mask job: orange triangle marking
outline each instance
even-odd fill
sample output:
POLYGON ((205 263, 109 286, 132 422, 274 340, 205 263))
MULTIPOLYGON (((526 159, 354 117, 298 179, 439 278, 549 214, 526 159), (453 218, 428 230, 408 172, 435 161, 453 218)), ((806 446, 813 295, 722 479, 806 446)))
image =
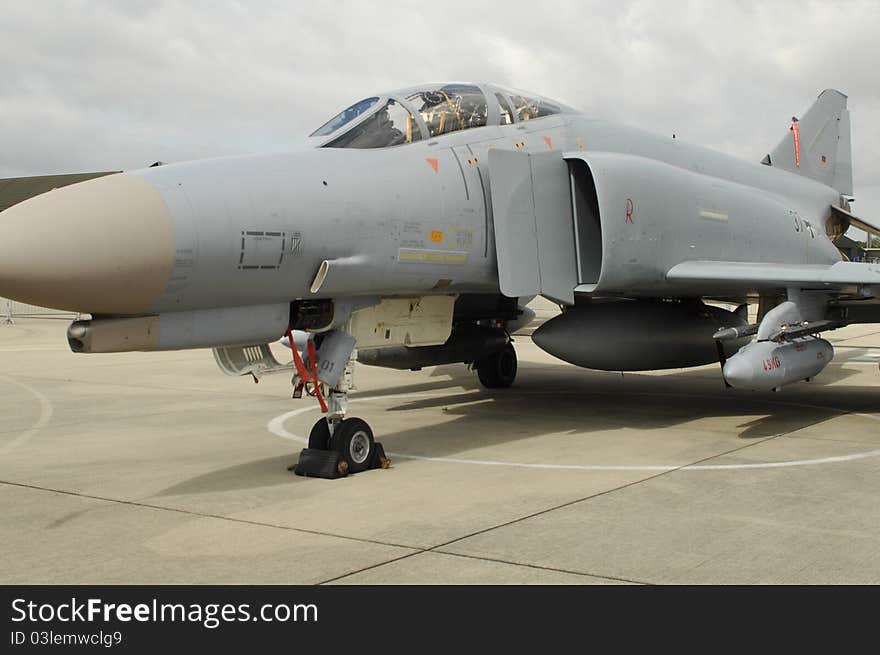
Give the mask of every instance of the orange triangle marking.
POLYGON ((432 167, 435 173, 439 173, 439 159, 435 158, 426 158, 427 163, 432 167))
POLYGON ((543 138, 549 149, 552 149, 552 138, 549 136, 544 136, 543 138))

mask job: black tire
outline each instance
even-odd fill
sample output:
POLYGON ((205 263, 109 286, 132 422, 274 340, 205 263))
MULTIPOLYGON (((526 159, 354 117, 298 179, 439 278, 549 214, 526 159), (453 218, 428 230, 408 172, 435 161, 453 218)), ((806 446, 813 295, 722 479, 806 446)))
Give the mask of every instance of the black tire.
POLYGON ((372 430, 366 422, 358 418, 348 418, 337 427, 331 440, 332 447, 339 453, 341 458, 348 464, 349 473, 357 473, 368 469, 371 465, 375 447, 372 430))
POLYGON ((478 377, 485 388, 506 388, 511 386, 515 379, 517 371, 517 358, 515 350, 512 344, 507 344, 504 348, 480 361, 477 365, 478 377))
POLYGON ((322 450, 330 450, 330 435, 329 428, 326 418, 321 418, 312 428, 309 435, 308 444, 308 448, 322 450))

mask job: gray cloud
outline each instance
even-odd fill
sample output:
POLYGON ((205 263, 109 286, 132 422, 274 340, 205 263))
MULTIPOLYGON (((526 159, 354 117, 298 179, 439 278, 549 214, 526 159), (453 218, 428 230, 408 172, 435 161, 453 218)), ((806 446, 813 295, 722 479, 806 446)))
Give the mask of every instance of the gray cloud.
POLYGON ((696 142, 755 161, 785 136, 790 116, 804 111, 823 88, 835 86, 849 95, 853 118, 855 183, 860 213, 880 219, 880 98, 875 63, 880 60, 880 3, 871 2, 544 2, 531 5, 506 3, 326 2, 321 3, 204 1, 82 1, 27 3, 1 1, 0 59, 5 65, 0 80, 0 176, 139 167, 160 159, 167 161, 286 148, 348 103, 375 91, 433 80, 487 80, 532 90, 579 107, 588 113, 696 142))

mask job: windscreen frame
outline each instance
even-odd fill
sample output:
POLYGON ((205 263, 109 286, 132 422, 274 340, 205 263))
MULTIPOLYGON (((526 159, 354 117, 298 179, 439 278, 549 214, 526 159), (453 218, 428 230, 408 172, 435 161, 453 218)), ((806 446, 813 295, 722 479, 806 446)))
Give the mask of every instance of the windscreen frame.
POLYGON ((395 92, 371 97, 379 97, 379 102, 369 111, 365 112, 355 120, 346 124, 323 139, 318 148, 325 148, 345 150, 386 150, 403 146, 410 146, 420 142, 426 142, 429 138, 429 132, 420 115, 405 99, 395 92), (369 120, 379 112, 385 109, 389 102, 393 102, 409 113, 413 120, 413 125, 418 129, 420 137, 417 141, 373 148, 358 148, 342 146, 331 146, 330 144, 342 138, 347 134, 369 120))
POLYGON ((381 95, 372 95, 350 105, 330 118, 309 134, 309 138, 320 138, 331 137, 335 135, 345 128, 352 127, 377 110, 377 108, 383 106, 387 102, 387 98, 381 95), (349 109, 365 101, 373 101, 368 107, 357 116, 341 124, 328 133, 322 134, 317 134, 333 120, 349 109))

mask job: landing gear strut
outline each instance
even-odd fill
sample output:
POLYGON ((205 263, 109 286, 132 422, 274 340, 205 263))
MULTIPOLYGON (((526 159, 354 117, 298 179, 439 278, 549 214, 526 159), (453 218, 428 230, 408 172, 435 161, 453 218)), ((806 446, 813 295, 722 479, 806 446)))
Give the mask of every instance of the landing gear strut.
MULTIPOLYGON (((305 476, 335 478, 373 468, 388 468, 390 464, 380 443, 375 441, 370 426, 360 418, 346 418, 349 391, 353 386, 353 374, 356 355, 352 351, 337 382, 326 394, 326 403, 320 389, 321 382, 318 378, 318 359, 312 342, 310 340, 307 350, 309 357, 310 368, 306 367, 296 347, 292 348, 297 374, 292 381, 295 389, 294 396, 304 388, 308 391, 310 385, 325 415, 315 423, 309 434, 308 447, 302 451, 298 463, 292 468, 296 474, 305 476)), ((289 331, 289 343, 295 343, 289 331)))

